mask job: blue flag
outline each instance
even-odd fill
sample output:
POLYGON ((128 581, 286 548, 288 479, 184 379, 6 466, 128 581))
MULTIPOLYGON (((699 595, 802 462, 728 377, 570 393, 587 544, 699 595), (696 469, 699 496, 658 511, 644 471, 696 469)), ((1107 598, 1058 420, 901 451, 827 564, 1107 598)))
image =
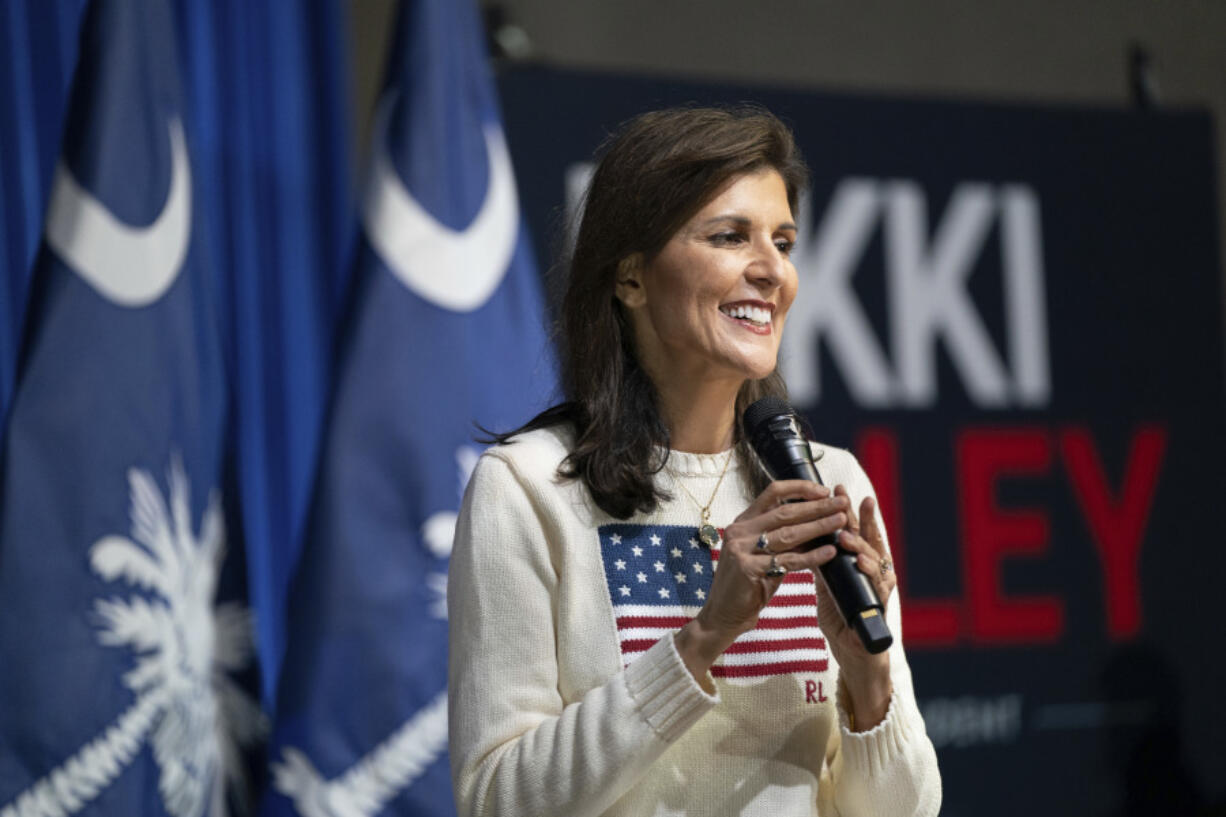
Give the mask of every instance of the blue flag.
POLYGON ((59 149, 65 105, 77 56, 78 32, 86 0, 48 0, 36 3, 11 2, 0 4, 0 122, 0 429, 11 397, 30 273, 40 241, 43 211, 59 149))
POLYGON ((250 662, 252 648, 246 611, 238 604, 214 605, 227 543, 220 495, 228 397, 208 268, 197 240, 192 171, 169 12, 161 1, 94 0, 86 14, 60 163, 56 166, 0 469, 0 815, 163 814, 185 817, 221 812, 218 792, 239 773, 239 748, 258 737, 262 723, 257 706, 226 674, 250 662))
POLYGON ((355 264, 355 290, 308 538, 290 599, 291 632, 279 690, 271 755, 274 790, 268 802, 270 813, 311 815, 454 814, 446 749, 446 574, 457 508, 477 455, 474 423, 504 429, 523 422, 554 398, 554 365, 546 341, 539 280, 520 215, 507 146, 501 130, 474 4, 451 0, 421 0, 403 5, 387 81, 379 106, 362 215, 363 241, 355 264))
POLYGON ((263 701, 271 709, 285 638, 288 585, 301 548, 331 389, 337 333, 354 236, 344 22, 345 10, 338 0, 256 3, 245 0, 177 0, 180 40, 194 139, 193 161, 201 176, 197 200, 205 220, 208 250, 219 273, 227 371, 231 373, 236 492, 241 509, 250 602, 254 611, 263 701))

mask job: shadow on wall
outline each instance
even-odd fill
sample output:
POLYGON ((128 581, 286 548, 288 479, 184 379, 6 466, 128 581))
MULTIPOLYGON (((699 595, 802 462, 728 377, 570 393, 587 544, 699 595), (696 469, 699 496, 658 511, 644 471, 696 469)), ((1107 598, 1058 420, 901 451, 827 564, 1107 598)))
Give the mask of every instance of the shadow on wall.
POLYGON ((1106 664, 1102 677, 1103 696, 1116 715, 1104 731, 1104 756, 1124 800, 1104 817, 1152 817, 1159 814, 1174 817, 1226 817, 1226 803, 1208 804, 1193 771, 1184 754, 1180 722, 1182 695, 1177 676, 1172 666, 1154 646, 1142 643, 1129 645, 1114 652, 1106 664))

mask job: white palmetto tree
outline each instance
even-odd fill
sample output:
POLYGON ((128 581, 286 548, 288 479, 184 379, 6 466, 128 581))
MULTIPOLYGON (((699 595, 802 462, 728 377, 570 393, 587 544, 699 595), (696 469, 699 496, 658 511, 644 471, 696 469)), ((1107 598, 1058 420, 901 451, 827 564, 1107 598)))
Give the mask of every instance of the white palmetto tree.
POLYGON ((0 817, 73 814, 121 775, 147 737, 160 770, 159 790, 167 811, 175 817, 200 817, 211 795, 215 814, 224 813, 224 786, 244 794, 247 786, 239 748, 257 741, 267 730, 266 720, 256 704, 227 675, 245 667, 252 657, 251 614, 239 604, 213 605, 224 548, 224 527, 220 501, 214 492, 203 515, 199 537, 192 533, 188 481, 181 462, 176 456, 168 472, 169 508, 149 471, 129 470, 131 537, 107 536, 97 541, 88 552, 91 568, 107 581, 123 581, 143 593, 95 601, 101 644, 132 649, 137 655, 134 667, 122 678, 137 698, 104 733, 0 811, 0 817))

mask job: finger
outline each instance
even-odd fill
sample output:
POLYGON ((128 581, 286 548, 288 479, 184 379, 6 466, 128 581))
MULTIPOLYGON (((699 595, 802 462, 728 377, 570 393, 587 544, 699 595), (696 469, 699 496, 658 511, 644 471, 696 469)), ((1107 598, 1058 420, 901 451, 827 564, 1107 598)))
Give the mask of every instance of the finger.
POLYGON ((769 592, 772 596, 781 584, 783 579, 790 571, 776 556, 771 556, 767 559, 762 561, 761 567, 762 579, 768 583, 769 592), (771 572, 776 569, 780 571, 776 573, 771 572))
POLYGON ((873 497, 864 497, 860 507, 860 517, 864 520, 861 531, 861 535, 874 549, 879 555, 884 557, 888 555, 886 549, 884 538, 878 525, 876 515, 876 506, 873 497))
POLYGON ((854 532, 859 532, 859 521, 854 512, 850 510, 850 497, 844 485, 840 484, 835 487, 834 492, 836 496, 844 497, 848 500, 849 506, 848 518, 849 518, 847 527, 854 532))
MULTIPOLYGON (((756 549, 759 538, 764 532, 768 536, 770 550, 776 552, 793 548, 810 540, 813 536, 831 532, 840 528, 824 526, 818 529, 789 529, 845 512, 851 508, 846 497, 828 497, 823 499, 782 504, 774 507, 755 517, 750 517, 745 514, 726 528, 724 538, 733 548, 756 549), (809 539, 798 538, 806 533, 811 534, 809 539), (820 530, 819 534, 812 534, 812 530, 820 530)), ((846 523, 846 517, 842 515, 836 524, 840 526, 846 523)))
POLYGON ((783 504, 769 510, 753 521, 752 527, 759 527, 763 530, 773 530, 789 526, 798 525, 840 513, 845 514, 851 510, 847 497, 832 497, 802 502, 795 502, 783 504))
POLYGON ((794 551, 780 554, 776 558, 779 564, 783 565, 789 572, 801 570, 815 570, 835 557, 837 550, 829 544, 804 553, 794 551))
POLYGON ((777 554, 789 552, 808 544, 814 540, 841 530, 846 524, 846 512, 838 512, 814 520, 775 528, 767 533, 770 550, 777 554))
POLYGON ((883 593, 879 593, 881 600, 881 606, 889 605, 890 597, 894 595, 894 591, 899 585, 899 574, 895 573, 893 569, 890 572, 885 574, 884 589, 883 593))
POLYGON ((773 482, 764 489, 738 517, 737 521, 753 518, 761 515, 790 499, 809 501, 827 498, 831 492, 823 486, 804 480, 781 480, 773 482))
POLYGON ((844 548, 860 556, 868 556, 874 563, 880 558, 879 555, 864 538, 849 531, 842 531, 839 535, 839 544, 844 548))
POLYGON ((884 560, 871 553, 862 552, 857 557, 857 566, 860 571, 870 578, 876 589, 880 600, 884 606, 897 584, 896 575, 892 568, 888 570, 884 569, 884 560))

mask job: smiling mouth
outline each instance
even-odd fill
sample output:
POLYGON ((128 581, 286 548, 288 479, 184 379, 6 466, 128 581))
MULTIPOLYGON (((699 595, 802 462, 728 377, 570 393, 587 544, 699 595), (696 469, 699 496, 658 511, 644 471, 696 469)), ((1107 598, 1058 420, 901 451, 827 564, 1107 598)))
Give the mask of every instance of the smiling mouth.
POLYGON ((771 310, 765 308, 742 304, 723 306, 719 307, 720 311, 729 317, 755 328, 763 329, 769 327, 771 323, 771 310))

